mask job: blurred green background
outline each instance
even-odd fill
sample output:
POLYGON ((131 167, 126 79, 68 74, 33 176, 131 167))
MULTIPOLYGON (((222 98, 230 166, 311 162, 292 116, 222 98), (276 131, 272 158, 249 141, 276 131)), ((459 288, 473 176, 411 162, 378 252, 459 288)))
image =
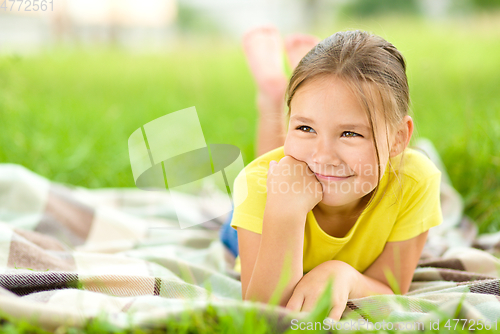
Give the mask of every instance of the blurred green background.
MULTIPOLYGON (((242 150, 245 165, 254 158, 257 113, 255 103, 255 88, 241 48, 240 41, 230 38, 212 21, 186 6, 179 6, 178 29, 183 38, 176 45, 163 52, 132 53, 117 45, 81 46, 68 47, 63 44, 32 54, 3 53, 0 57, 0 161, 19 164, 54 181, 86 187, 134 187, 128 153, 127 140, 131 133, 142 125, 168 113, 192 106, 196 107, 207 143, 224 143, 236 145, 242 150)), ((380 1, 380 6, 367 11, 371 0, 349 2, 334 13, 320 7, 324 2, 310 1, 312 18, 306 32, 324 38, 338 30, 363 29, 381 35, 400 49, 407 59, 413 114, 416 126, 414 137, 427 137, 434 143, 442 158, 453 184, 465 199, 465 213, 478 223, 481 232, 500 230, 500 17, 495 1, 478 0, 461 2, 446 17, 434 18, 424 17, 411 0, 400 8, 391 1, 380 1)))

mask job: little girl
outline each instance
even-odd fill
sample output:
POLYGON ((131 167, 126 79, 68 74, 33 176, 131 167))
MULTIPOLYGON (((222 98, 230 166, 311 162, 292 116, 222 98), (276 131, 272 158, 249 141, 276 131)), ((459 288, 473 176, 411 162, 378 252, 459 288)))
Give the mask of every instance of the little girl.
POLYGON ((280 63, 279 34, 273 28, 262 28, 250 32, 245 38, 246 52, 252 72, 257 80, 260 117, 258 148, 263 151, 266 144, 271 149, 246 166, 235 180, 234 191, 235 202, 242 203, 234 209, 230 226, 236 229, 239 247, 236 270, 241 269, 242 299, 269 302, 283 273, 289 273, 284 289, 279 296, 280 305, 295 311, 311 311, 329 281, 333 281, 330 318, 340 320, 348 299, 380 294, 407 293, 429 229, 442 221, 440 205, 440 172, 426 156, 408 147, 413 130, 413 121, 409 114, 409 92, 404 58, 394 46, 380 37, 360 31, 339 32, 319 42, 298 63, 287 85, 280 63), (284 88, 286 92, 288 128, 284 142, 279 118, 284 88))

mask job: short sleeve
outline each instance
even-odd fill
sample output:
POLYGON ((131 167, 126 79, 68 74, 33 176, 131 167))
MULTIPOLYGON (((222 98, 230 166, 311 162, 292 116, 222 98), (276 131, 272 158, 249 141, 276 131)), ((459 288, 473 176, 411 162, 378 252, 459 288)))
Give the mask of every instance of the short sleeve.
POLYGON ((262 229, 264 213, 267 195, 267 174, 262 171, 250 171, 243 169, 236 178, 233 187, 235 202, 240 203, 234 208, 232 220, 230 226, 237 230, 237 227, 241 227, 256 233, 262 234, 262 229))
POLYGON ((441 171, 422 180, 416 181, 412 179, 406 179, 401 206, 396 221, 387 241, 391 242, 408 240, 413 238, 435 226, 440 225, 442 221, 442 216, 440 198, 441 171))

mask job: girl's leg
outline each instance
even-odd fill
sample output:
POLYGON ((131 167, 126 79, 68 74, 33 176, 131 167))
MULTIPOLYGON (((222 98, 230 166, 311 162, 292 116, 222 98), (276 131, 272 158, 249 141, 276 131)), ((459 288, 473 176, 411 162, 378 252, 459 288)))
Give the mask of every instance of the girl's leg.
POLYGON ((314 46, 320 42, 319 38, 315 36, 302 34, 293 34, 288 36, 285 40, 285 45, 286 53, 289 65, 292 70, 298 65, 300 61, 314 46))
MULTIPOLYGON (((283 47, 280 35, 277 29, 270 26, 256 28, 250 31, 243 36, 243 48, 252 74, 257 86, 257 95, 256 100, 258 111, 258 129, 256 151, 257 157, 284 144, 285 133, 284 98, 287 81, 284 70, 283 63, 283 47)), ((228 218, 221 228, 220 233, 220 238, 223 244, 230 250, 233 255, 238 256, 238 246, 237 231, 230 226, 232 215, 232 211, 228 218)))
POLYGON ((220 239, 222 243, 226 246, 235 257, 239 255, 238 246, 237 231, 230 226, 230 221, 231 223, 233 211, 231 211, 226 221, 221 227, 219 234, 220 239))
POLYGON ((283 60, 283 44, 278 30, 272 26, 264 26, 252 30, 246 33, 243 37, 243 48, 252 74, 256 83, 257 89, 257 93, 256 100, 258 112, 258 129, 256 151, 257 157, 284 144, 285 134, 286 133, 284 113, 284 98, 287 82, 287 78, 285 74, 283 60))
MULTIPOLYGON (((280 35, 277 29, 271 25, 254 29, 245 34, 243 38, 243 48, 253 76, 257 86, 257 95, 256 99, 259 119, 256 150, 257 156, 284 145, 286 133, 285 104, 285 93, 288 81, 283 64, 283 47, 280 35)), ((287 37, 285 41, 285 47, 290 68, 293 70, 305 54, 320 41, 314 36, 299 34, 294 34, 287 37)))

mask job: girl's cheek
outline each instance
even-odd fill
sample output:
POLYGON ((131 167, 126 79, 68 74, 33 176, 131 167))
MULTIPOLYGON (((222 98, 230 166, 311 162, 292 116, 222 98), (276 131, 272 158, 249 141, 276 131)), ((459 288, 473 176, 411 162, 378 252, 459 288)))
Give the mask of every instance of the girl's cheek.
POLYGON ((298 160, 302 161, 306 161, 308 153, 310 153, 310 148, 309 148, 302 142, 296 138, 292 137, 288 137, 285 141, 284 150, 285 155, 288 155, 293 157, 298 160))
POLYGON ((356 174, 362 176, 367 177, 375 175, 375 169, 377 168, 376 157, 372 157, 372 152, 369 150, 362 150, 355 155, 352 155, 352 160, 353 164, 350 167, 354 169, 356 174))
POLYGON ((296 145, 294 145, 294 139, 289 135, 286 136, 284 147, 284 154, 287 155, 291 155, 293 156, 295 152, 294 153, 294 149, 296 145))

